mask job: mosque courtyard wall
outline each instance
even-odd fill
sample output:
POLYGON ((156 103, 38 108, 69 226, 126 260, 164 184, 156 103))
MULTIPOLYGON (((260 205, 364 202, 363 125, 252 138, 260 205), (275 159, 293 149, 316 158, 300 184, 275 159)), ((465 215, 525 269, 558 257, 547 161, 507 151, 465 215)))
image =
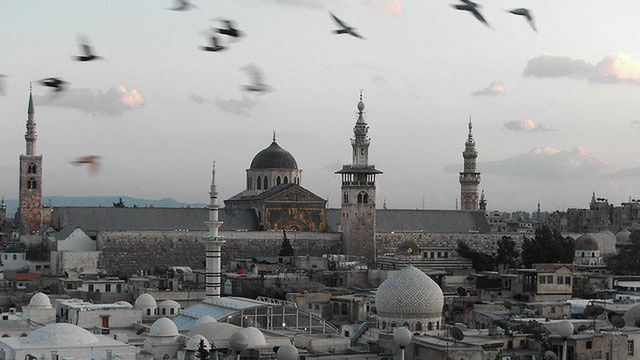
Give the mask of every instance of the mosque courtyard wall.
POLYGON ((525 234, 515 233, 430 233, 413 232, 411 233, 378 233, 375 235, 376 239, 376 250, 378 255, 382 255, 392 253, 397 253, 400 245, 406 242, 414 242, 419 248, 428 247, 457 248, 457 244, 461 241, 473 249, 484 253, 491 254, 497 252, 498 246, 498 242, 505 236, 511 237, 516 244, 516 249, 521 250, 525 234))

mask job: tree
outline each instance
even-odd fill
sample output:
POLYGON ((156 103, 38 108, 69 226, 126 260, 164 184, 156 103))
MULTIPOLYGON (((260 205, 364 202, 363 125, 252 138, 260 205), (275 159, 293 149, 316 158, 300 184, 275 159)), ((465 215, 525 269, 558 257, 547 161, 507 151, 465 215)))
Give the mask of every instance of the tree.
POLYGON ((535 263, 573 263, 575 243, 571 237, 564 238, 557 230, 552 230, 546 225, 536 229, 534 239, 525 238, 523 243, 522 260, 526 267, 530 267, 535 263))
POLYGON ((280 253, 279 251, 279 256, 293 256, 294 254, 294 249, 291 245, 286 235, 286 233, 284 229, 283 230, 283 240, 281 246, 280 253))
POLYGON ((209 351, 205 348, 204 339, 201 339, 197 351, 196 349, 196 353, 195 357, 198 359, 203 360, 208 360, 209 358, 209 351))
POLYGON ((499 264, 505 265, 510 268, 515 268, 518 262, 520 254, 516 247, 516 243, 510 238, 512 237, 503 236, 501 240, 498 243, 498 247, 496 259, 496 263, 499 264))
POLYGON ((113 202, 113 207, 122 208, 126 207, 125 206, 123 201, 121 197, 120 197, 118 202, 113 202))
POLYGON ((637 255, 640 254, 640 231, 637 230, 631 233, 629 240, 631 244, 623 247, 618 253, 618 254, 608 258, 606 262, 609 269, 616 274, 636 274, 640 273, 640 256, 637 255))
POLYGON ((476 271, 480 271, 495 270, 495 260, 492 256, 470 248, 468 245, 460 241, 458 244, 457 251, 461 256, 472 260, 473 267, 476 271))

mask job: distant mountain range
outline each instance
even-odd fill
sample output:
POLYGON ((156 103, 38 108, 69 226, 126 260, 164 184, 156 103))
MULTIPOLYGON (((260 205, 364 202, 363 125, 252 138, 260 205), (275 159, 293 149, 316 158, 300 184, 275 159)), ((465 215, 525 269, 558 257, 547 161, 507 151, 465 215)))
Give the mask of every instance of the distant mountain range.
MULTIPOLYGON (((52 196, 43 197, 43 204, 49 204, 55 207, 69 206, 100 207, 112 207, 113 203, 117 203, 121 197, 125 207, 132 207, 135 205, 139 207, 151 206, 160 207, 178 208, 187 206, 194 207, 208 207, 203 203, 189 203, 179 202, 170 198, 165 198, 157 200, 142 199, 126 196, 106 196, 84 197, 52 196)), ((6 200, 7 210, 7 217, 11 218, 14 216, 19 204, 17 199, 6 200)))

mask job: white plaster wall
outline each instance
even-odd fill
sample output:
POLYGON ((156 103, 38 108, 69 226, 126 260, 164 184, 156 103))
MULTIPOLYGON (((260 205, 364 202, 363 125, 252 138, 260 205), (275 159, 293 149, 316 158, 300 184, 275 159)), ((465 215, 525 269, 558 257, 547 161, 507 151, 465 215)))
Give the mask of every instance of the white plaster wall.
POLYGON ((57 250, 60 251, 68 250, 69 251, 96 251, 96 241, 92 240, 84 231, 79 228, 77 228, 64 240, 57 241, 57 250))
MULTIPOLYGON (((81 272, 90 272, 98 269, 98 262, 101 251, 95 251, 95 241, 94 243, 94 251, 62 251, 58 252, 58 274, 62 274, 66 271, 81 272)), ((52 258, 52 264, 53 262, 53 256, 52 258)))
POLYGON ((142 322, 142 309, 95 309, 97 310, 82 311, 70 310, 69 315, 69 323, 79 326, 86 329, 91 329, 102 325, 102 316, 109 315, 109 328, 126 328, 142 322))

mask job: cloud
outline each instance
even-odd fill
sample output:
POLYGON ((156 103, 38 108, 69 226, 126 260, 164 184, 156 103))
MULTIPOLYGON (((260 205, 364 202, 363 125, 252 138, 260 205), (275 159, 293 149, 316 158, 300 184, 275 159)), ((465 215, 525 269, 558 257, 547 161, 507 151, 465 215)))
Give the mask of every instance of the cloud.
POLYGON ((216 98, 214 102, 217 107, 222 111, 242 116, 250 116, 250 110, 256 106, 258 102, 248 96, 243 94, 240 99, 220 99, 216 98))
POLYGON ((475 91, 470 94, 473 96, 503 96, 505 95, 505 91, 503 83, 498 81, 493 81, 486 87, 480 90, 475 91))
POLYGON ((202 105, 206 103, 209 103, 209 100, 205 98, 200 95, 196 94, 191 94, 189 98, 189 100, 190 100, 198 104, 198 105, 202 105))
MULTIPOLYGON (((585 149, 581 147, 576 147, 570 150, 562 150, 552 147, 538 147, 528 152, 510 157, 502 160, 483 162, 479 162, 478 169, 480 173, 511 177, 534 179, 538 181, 542 180, 588 178, 604 175, 609 166, 606 162, 596 158, 585 149)), ((451 172, 460 171, 462 167, 462 161, 458 164, 448 166, 443 170, 451 172)))
POLYGON ((503 123, 503 127, 508 130, 516 131, 531 132, 542 132, 551 130, 550 124, 538 124, 529 118, 525 118, 525 119, 510 121, 503 123))
POLYGON ((37 105, 48 106, 54 106, 72 108, 95 115, 116 116, 122 115, 125 111, 144 106, 145 101, 137 89, 128 90, 122 85, 104 91, 89 89, 69 89, 61 93, 54 93, 50 95, 42 96, 34 96, 34 100, 37 105))
POLYGON ((585 79, 591 82, 598 83, 620 84, 625 83, 640 85, 640 63, 632 59, 630 55, 621 53, 606 55, 601 61, 594 65, 589 63, 583 59, 570 57, 557 56, 546 54, 536 57, 528 61, 523 72, 523 76, 527 77, 546 78, 562 78, 585 79))

